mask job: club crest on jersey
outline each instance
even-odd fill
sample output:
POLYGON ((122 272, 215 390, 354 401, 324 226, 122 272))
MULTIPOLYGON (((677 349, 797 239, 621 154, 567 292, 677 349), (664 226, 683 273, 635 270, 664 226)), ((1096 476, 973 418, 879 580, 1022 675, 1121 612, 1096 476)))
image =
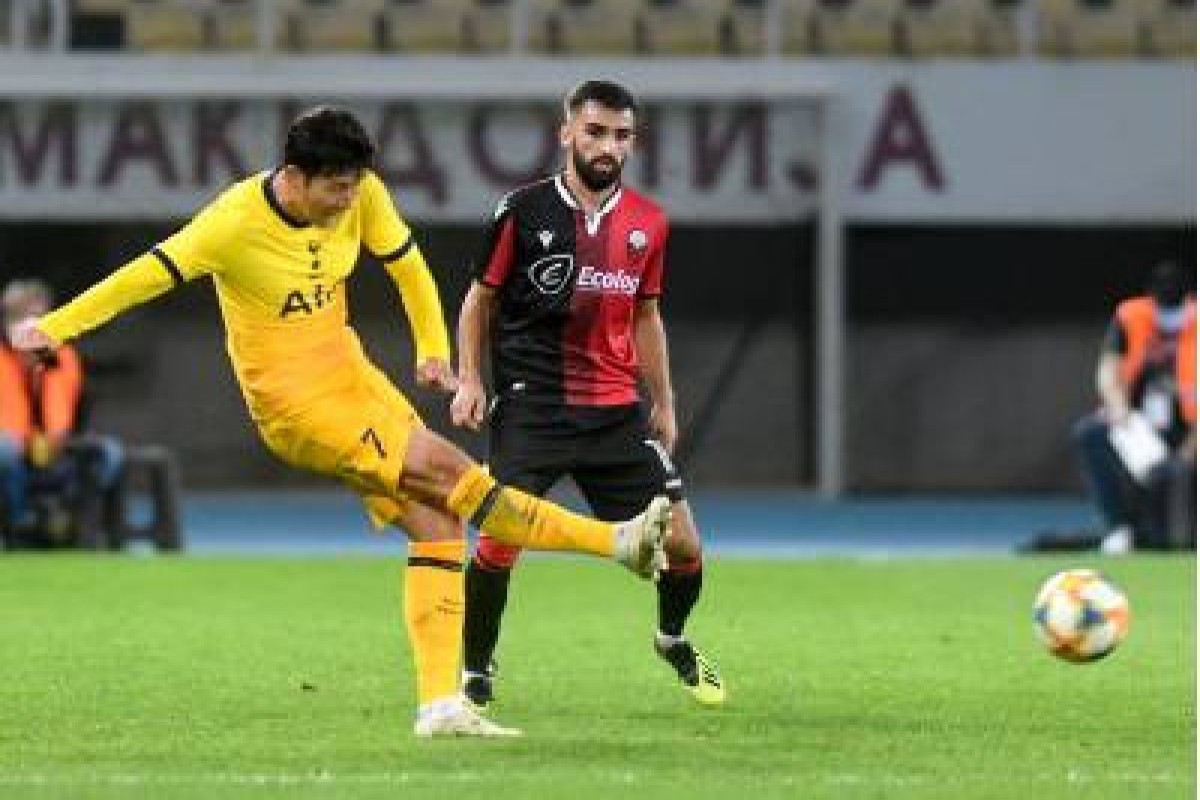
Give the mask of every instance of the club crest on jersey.
POLYGON ((629 232, 627 241, 629 250, 632 252, 639 253, 645 250, 648 244, 648 234, 643 230, 635 228, 629 232))
POLYGON ((550 245, 554 238, 553 232, 549 230, 543 229, 537 235, 544 249, 549 249, 550 245))
POLYGON ((568 284, 574 269, 574 257, 567 254, 556 254, 540 259, 529 266, 528 273, 530 280, 539 291, 547 295, 558 294, 568 284))

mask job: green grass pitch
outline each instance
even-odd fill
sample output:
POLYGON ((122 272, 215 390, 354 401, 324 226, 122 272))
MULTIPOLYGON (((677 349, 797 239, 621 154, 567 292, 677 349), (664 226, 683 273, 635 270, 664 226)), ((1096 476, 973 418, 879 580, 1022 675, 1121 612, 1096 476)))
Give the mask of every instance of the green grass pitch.
POLYGON ((541 798, 875 797, 1000 798, 1190 798, 1195 796, 1195 561, 1191 558, 751 561, 715 559, 708 567, 706 595, 691 627, 695 639, 717 659, 730 685, 731 703, 716 711, 694 707, 650 649, 654 592, 613 568, 577 559, 529 558, 516 578, 502 647, 499 721, 527 729, 518 741, 416 741, 410 734, 414 697, 408 652, 399 618, 399 559, 90 558, 79 556, 7 556, 0 560, 0 798, 402 797, 541 798), (1090 666, 1062 664, 1040 650, 1030 631, 1030 604, 1041 579, 1066 566, 1098 566, 1128 591, 1133 609, 1132 635, 1112 657, 1090 666))

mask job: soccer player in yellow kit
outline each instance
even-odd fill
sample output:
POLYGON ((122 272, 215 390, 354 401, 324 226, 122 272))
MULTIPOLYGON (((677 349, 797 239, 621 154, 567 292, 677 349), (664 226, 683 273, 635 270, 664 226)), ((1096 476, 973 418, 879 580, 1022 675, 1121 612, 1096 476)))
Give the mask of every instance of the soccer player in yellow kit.
POLYGON ((344 285, 363 247, 381 260, 399 288, 416 343, 418 382, 451 391, 456 385, 439 298, 425 261, 380 179, 368 169, 375 148, 359 122, 344 110, 320 106, 299 116, 288 129, 282 166, 235 183, 179 231, 58 310, 23 325, 14 335, 14 345, 25 350, 51 349, 190 279, 212 276, 227 334, 227 349, 252 418, 267 446, 286 463, 338 478, 361 496, 376 525, 396 525, 411 539, 403 581, 404 619, 414 654, 420 705, 413 731, 419 736, 520 734, 479 715, 458 693, 463 607, 464 523, 468 521, 497 540, 533 549, 578 551, 616 559, 642 577, 651 579, 664 565, 663 538, 671 520, 668 500, 657 497, 637 518, 615 525, 584 517, 498 483, 454 445, 426 428, 406 399, 368 359, 349 324, 344 285))

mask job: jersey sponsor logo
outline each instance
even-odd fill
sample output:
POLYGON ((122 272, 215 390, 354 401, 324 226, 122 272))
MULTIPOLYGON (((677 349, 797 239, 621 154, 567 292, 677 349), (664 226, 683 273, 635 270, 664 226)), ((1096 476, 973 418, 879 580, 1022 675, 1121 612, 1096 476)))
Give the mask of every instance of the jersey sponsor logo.
POLYGON ((287 294, 280 312, 280 318, 286 318, 295 313, 311 314, 333 303, 335 296, 335 287, 326 287, 318 282, 309 292, 301 290, 292 290, 287 294))
POLYGON ((531 281, 540 292, 547 295, 558 294, 567 284, 574 270, 574 257, 567 254, 556 254, 541 259, 531 264, 528 270, 528 274, 531 281))
POLYGON ((633 275, 623 270, 618 270, 614 272, 601 270, 590 266, 583 266, 580 272, 577 284, 578 288, 614 293, 632 295, 636 293, 640 284, 640 276, 633 275))

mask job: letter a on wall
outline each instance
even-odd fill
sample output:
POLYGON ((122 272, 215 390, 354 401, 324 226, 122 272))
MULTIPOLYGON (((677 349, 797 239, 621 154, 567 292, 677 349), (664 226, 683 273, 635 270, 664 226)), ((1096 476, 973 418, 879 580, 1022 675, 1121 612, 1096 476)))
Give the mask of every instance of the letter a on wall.
POLYGON ((880 119, 870 143, 856 183, 859 190, 872 191, 878 186, 884 170, 890 167, 908 165, 914 168, 923 186, 928 190, 939 192, 944 189, 945 183, 940 165, 914 99, 908 87, 904 85, 896 85, 891 88, 886 97, 880 119))

